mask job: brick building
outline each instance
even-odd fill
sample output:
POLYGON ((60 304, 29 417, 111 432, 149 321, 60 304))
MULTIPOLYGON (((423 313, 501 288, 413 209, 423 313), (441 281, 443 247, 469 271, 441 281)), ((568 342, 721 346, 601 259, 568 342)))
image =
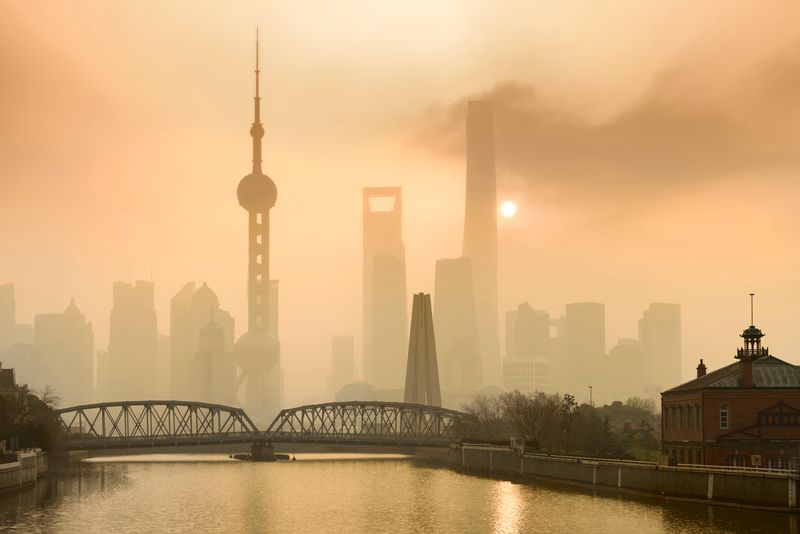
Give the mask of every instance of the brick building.
POLYGON ((737 349, 736 362, 708 374, 701 358, 696 378, 662 393, 662 454, 678 463, 800 469, 800 366, 792 365, 769 354, 769 349, 760 345, 764 334, 752 325, 741 334, 745 347, 737 349))

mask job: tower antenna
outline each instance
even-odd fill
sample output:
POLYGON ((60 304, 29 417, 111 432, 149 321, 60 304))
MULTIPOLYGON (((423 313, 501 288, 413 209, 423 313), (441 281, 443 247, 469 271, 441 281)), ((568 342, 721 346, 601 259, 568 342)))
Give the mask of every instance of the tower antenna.
POLYGON ((754 307, 754 293, 750 293, 751 307, 751 326, 754 326, 754 321, 753 316, 754 318, 754 311, 753 313, 754 307))

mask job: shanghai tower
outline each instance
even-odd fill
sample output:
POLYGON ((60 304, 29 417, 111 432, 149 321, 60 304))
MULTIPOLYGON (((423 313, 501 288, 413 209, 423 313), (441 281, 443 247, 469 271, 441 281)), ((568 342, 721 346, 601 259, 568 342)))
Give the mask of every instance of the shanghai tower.
POLYGON ((254 100, 254 120, 249 132, 252 140, 252 172, 243 178, 238 185, 237 194, 239 204, 248 212, 248 280, 247 287, 248 309, 248 330, 236 343, 235 356, 240 373, 237 379, 236 390, 244 384, 244 405, 247 411, 257 417, 268 417, 279 409, 280 384, 270 377, 280 375, 276 372, 280 364, 280 349, 278 340, 269 333, 270 290, 269 261, 269 213, 277 198, 276 184, 262 172, 261 146, 264 130, 260 120, 258 37, 256 43, 255 95, 254 100))
POLYGON ((473 272, 474 293, 480 352, 482 359, 482 383, 498 383, 501 381, 497 306, 497 204, 493 125, 491 103, 483 101, 469 101, 467 112, 466 141, 466 194, 463 256, 471 260, 473 272))

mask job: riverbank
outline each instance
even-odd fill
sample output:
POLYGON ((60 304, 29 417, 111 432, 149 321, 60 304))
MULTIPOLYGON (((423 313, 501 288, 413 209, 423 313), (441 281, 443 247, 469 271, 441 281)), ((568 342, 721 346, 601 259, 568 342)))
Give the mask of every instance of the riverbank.
POLYGON ((509 477, 535 480, 540 478, 623 493, 632 493, 678 500, 775 511, 799 512, 797 495, 800 476, 796 472, 727 468, 711 466, 664 466, 653 463, 556 456, 537 454, 523 454, 520 450, 503 447, 472 445, 458 445, 450 448, 449 467, 470 471, 480 471, 509 477))
POLYGON ((49 461, 47 453, 37 450, 38 451, 22 452, 17 453, 17 460, 13 462, 9 462, 0 464, 0 491, 9 491, 27 486, 27 485, 35 483, 37 479, 47 473, 49 466, 49 461))

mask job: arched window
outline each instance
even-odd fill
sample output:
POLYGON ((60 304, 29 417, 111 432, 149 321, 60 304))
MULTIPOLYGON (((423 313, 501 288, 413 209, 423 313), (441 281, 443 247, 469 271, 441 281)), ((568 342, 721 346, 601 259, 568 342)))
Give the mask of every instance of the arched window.
POLYGON ((720 425, 720 429, 729 429, 729 408, 728 404, 721 404, 719 409, 720 425))

